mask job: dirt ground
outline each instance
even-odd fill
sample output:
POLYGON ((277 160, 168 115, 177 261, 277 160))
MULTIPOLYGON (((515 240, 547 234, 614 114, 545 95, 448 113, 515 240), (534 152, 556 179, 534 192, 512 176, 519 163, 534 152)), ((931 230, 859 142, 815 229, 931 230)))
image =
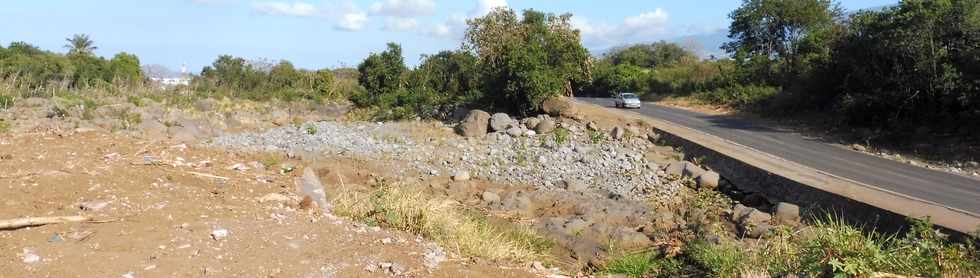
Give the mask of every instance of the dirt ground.
MULTIPOLYGON (((436 269, 425 268, 422 257, 428 242, 410 234, 373 228, 299 208, 294 182, 302 172, 300 161, 260 154, 239 154, 156 141, 143 141, 101 132, 75 134, 0 134, 0 219, 80 215, 94 217, 94 222, 56 224, 0 231, 0 276, 10 277, 386 277, 393 274, 384 267, 391 263, 409 277, 535 277, 526 267, 460 259, 452 255, 436 269), (295 164, 296 170, 286 172, 280 169, 295 164)), ((340 161, 334 165, 348 165, 335 176, 354 180, 368 178, 367 168, 340 161)))

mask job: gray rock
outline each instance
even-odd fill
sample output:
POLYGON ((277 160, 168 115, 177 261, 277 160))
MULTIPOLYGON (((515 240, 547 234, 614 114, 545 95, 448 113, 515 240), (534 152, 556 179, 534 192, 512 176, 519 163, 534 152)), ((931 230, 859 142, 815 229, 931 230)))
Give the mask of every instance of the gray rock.
POLYGON ((531 118, 526 118, 524 119, 524 123, 525 127, 529 129, 536 130, 536 128, 541 121, 541 119, 536 117, 529 117, 531 118))
POLYGON ((776 203, 774 219, 778 222, 785 224, 794 225, 799 223, 801 217, 800 213, 800 209, 797 205, 789 203, 784 202, 776 203))
POLYGON ((552 119, 548 118, 547 118, 540 120, 540 121, 536 126, 534 129, 538 134, 544 134, 552 132, 556 127, 556 123, 552 119))
POLYGON ((105 201, 101 201, 97 200, 95 201, 91 201, 83 202, 79 204, 79 208, 85 211, 93 211, 93 212, 102 210, 103 209, 108 206, 109 203, 105 201))
POLYGON ((327 202, 325 189, 312 167, 305 167, 303 174, 299 179, 297 183, 299 186, 298 190, 298 195, 304 198, 308 196, 311 198, 324 213, 330 213, 332 206, 327 202))
POLYGON ((623 248, 629 250, 633 250, 642 249, 653 245, 653 243, 647 236, 640 232, 627 228, 622 228, 612 234, 612 239, 617 243, 616 247, 623 248))
POLYGON ((587 129, 590 130, 594 131, 598 131, 600 130, 598 126, 595 122, 589 122, 586 126, 587 129))
POLYGON ((738 204, 733 210, 733 216, 732 220, 737 223, 738 226, 741 231, 748 236, 755 238, 759 238, 773 228, 770 223, 772 219, 771 215, 753 208, 738 204))
POLYGON ((616 126, 611 132, 611 135, 612 139, 617 140, 622 140, 625 135, 625 129, 621 128, 623 127, 616 126))
POLYGON ((465 137, 481 137, 487 134, 490 116, 487 112, 480 110, 471 110, 469 113, 458 126, 458 130, 459 134, 465 137))
POLYGON ((651 143, 658 143, 661 139, 661 134, 660 134, 656 132, 651 132, 647 134, 647 140, 651 143))
POLYGON ((706 172, 706 170, 695 164, 689 162, 685 164, 685 167, 683 172, 683 176, 686 177, 692 178, 696 178, 700 176, 706 172))
POLYGON ((717 188, 719 184, 720 176, 717 172, 712 171, 708 171, 703 173, 697 177, 697 183, 699 187, 703 188, 712 189, 712 190, 717 188))
POLYGON ((425 245, 423 256, 423 262, 426 267, 430 269, 436 269, 440 264, 448 259, 445 251, 441 247, 434 243, 429 243, 425 245))
POLYGON ((850 147, 854 150, 861 152, 866 152, 867 150, 868 149, 864 146, 859 144, 854 144, 850 147))
POLYGON ((980 163, 979 163, 975 161, 970 161, 965 164, 969 167, 976 168, 980 168, 980 163))
POLYGON ((524 133, 524 132, 521 128, 517 127, 512 127, 508 129, 507 129, 506 133, 511 136, 514 137, 519 137, 523 135, 524 133))
POLYGON ((486 191, 482 193, 482 200, 486 203, 492 204, 499 203, 500 199, 499 195, 493 192, 487 191, 486 191))
POLYGON ((493 131, 504 131, 514 125, 514 121, 505 113, 497 113, 493 114, 490 120, 490 126, 493 131))
POLYGON ((556 96, 545 100, 542 104, 542 111, 552 116, 572 117, 576 115, 576 110, 573 103, 569 98, 560 96, 556 96))
POLYGON ((688 162, 680 161, 677 161, 669 163, 665 169, 665 174, 669 176, 673 176, 678 178, 683 176, 684 170, 688 162))

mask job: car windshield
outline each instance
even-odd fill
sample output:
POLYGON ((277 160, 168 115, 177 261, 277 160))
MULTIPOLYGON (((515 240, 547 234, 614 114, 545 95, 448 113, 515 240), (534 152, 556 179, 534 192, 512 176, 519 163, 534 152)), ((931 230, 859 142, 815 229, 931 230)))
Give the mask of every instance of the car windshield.
POLYGON ((623 94, 621 95, 623 99, 637 99, 638 97, 634 94, 626 93, 628 94, 623 94))

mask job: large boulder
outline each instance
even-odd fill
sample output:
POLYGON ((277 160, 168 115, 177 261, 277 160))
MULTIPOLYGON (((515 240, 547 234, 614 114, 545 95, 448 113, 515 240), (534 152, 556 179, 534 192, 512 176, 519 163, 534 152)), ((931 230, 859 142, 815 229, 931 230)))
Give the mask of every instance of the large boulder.
POLYGON ((480 137, 486 135, 488 129, 489 121, 491 117, 489 113, 481 110, 471 110, 458 126, 458 133, 463 136, 468 137, 480 137))
POLYGON ((561 96, 556 96, 550 98, 546 100, 542 103, 542 111, 552 116, 558 117, 560 116, 569 118, 574 116, 576 113, 574 104, 571 99, 561 96))
POLYGON ((493 114, 490 120, 490 126, 493 131, 505 131, 509 128, 514 125, 514 120, 510 118, 509 114, 503 113, 497 113, 493 114))
POLYGON ((757 210, 757 209, 738 204, 733 208, 732 215, 732 219, 738 226, 742 233, 751 238, 759 238, 764 236, 773 228, 771 224, 772 218, 770 214, 757 210))
POLYGON ((717 172, 711 171, 706 171, 697 177, 697 183, 700 188, 712 189, 716 189, 719 184, 720 176, 717 172))
POLYGON ((797 205, 785 202, 781 202, 776 204, 775 210, 775 214, 774 218, 777 222, 789 225, 795 225, 799 223, 801 217, 800 214, 800 209, 797 205))

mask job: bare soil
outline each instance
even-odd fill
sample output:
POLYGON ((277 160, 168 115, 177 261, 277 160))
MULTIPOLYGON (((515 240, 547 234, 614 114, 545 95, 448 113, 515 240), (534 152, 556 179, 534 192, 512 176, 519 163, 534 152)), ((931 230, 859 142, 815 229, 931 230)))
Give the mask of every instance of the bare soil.
MULTIPOLYGON (((485 261, 476 262, 453 256, 434 270, 424 267, 422 254, 427 241, 410 234, 374 228, 302 209, 294 192, 294 180, 302 173, 301 162, 273 155, 233 153, 199 148, 165 141, 144 141, 97 131, 74 134, 0 134, 0 220, 22 217, 86 215, 94 217, 97 222, 57 224, 0 231, 0 276, 9 277, 233 277, 385 277, 391 274, 384 269, 368 270, 382 263, 393 263, 404 267, 406 277, 537 277, 525 267, 485 261), (263 160, 268 166, 251 163, 246 170, 229 169, 234 164, 263 160), (296 170, 284 173, 283 165, 298 165, 296 170), (213 235, 219 230, 227 230, 227 237, 213 235), (30 263, 33 254, 41 260, 30 263), (90 210, 81 209, 84 202, 90 210)), ((324 184, 364 181, 376 175, 369 164, 353 161, 320 161, 318 165, 331 165, 328 172, 320 172, 324 184)))

